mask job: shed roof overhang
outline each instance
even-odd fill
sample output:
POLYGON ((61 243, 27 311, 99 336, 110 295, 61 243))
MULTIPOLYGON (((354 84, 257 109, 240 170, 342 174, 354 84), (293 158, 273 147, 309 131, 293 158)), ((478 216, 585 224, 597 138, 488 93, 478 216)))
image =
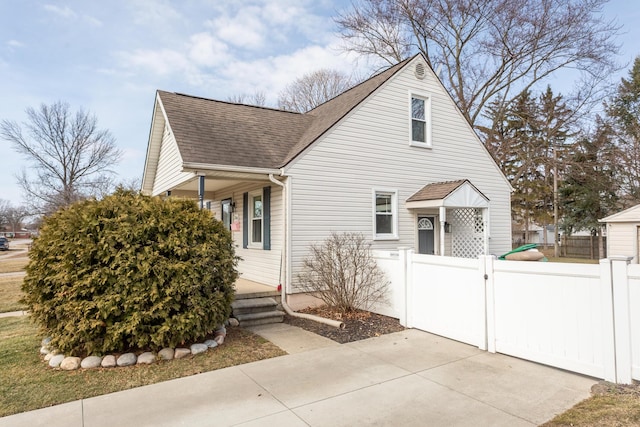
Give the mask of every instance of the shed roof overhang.
POLYGON ((468 180, 464 180, 452 181, 429 184, 424 187, 407 199, 406 204, 406 209, 438 208, 442 207, 455 208, 489 208, 489 199, 481 192, 468 180))

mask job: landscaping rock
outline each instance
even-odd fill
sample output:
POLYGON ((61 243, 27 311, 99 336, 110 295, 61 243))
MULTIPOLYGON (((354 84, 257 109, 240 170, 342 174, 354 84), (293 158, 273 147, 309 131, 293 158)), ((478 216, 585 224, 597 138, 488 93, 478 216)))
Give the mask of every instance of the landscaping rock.
POLYGON ((63 354, 59 354, 54 356, 49 360, 49 366, 53 368, 58 368, 63 360, 65 359, 65 356, 63 354))
POLYGON ((222 345, 224 342, 225 336, 223 335, 218 335, 217 337, 216 335, 214 339, 216 343, 217 342, 218 345, 222 345))
POLYGON ((159 351, 158 356, 163 360, 172 360, 174 357, 174 349, 170 348, 164 348, 159 351))
POLYGON ((86 369, 96 368, 100 366, 101 366, 102 361, 102 357, 96 356, 88 356, 81 361, 80 366, 81 368, 86 369))
POLYGON ((174 354, 174 358, 176 359, 180 359, 185 357, 191 354, 191 353, 190 349, 184 348, 176 348, 174 354))
POLYGON ((197 344, 192 344, 190 347, 191 353, 195 355, 201 353, 205 352, 207 351, 209 347, 205 344, 199 343, 195 343, 197 344))
POLYGON ((224 326, 220 326, 219 328, 214 331, 214 336, 218 336, 223 335, 221 336, 226 336, 226 329, 224 326))
POLYGON ((239 326, 239 321, 235 318, 231 318, 228 320, 229 326, 235 327, 239 326))
POLYGON ((134 365, 135 364, 137 359, 134 353, 125 353, 118 357, 117 362, 117 366, 121 367, 134 365))
POLYGON ((42 346, 40 349, 40 354, 43 355, 49 354, 50 352, 47 346, 42 346))
POLYGON ((154 353, 150 352, 145 352, 141 354, 140 354, 137 359, 137 364, 150 364, 154 363, 156 359, 156 355, 154 353))
POLYGON ((56 355, 53 353, 49 353, 44 356, 44 360, 48 362, 48 361, 52 360, 50 359, 56 355))
POLYGON ((211 340, 207 340, 203 343, 208 346, 206 347, 213 348, 214 348, 218 346, 218 344, 215 340, 209 339, 211 340))
POLYGON ((67 371, 76 370, 80 367, 81 362, 81 358, 77 357, 67 357, 62 360, 62 361, 60 365, 60 368, 67 371))
POLYGON ((113 355, 108 355, 103 358, 103 359, 101 363, 101 367, 106 368, 112 368, 117 366, 117 362, 115 356, 113 355))
POLYGON ((44 337, 41 342, 41 346, 46 347, 49 345, 52 339, 51 337, 44 337))

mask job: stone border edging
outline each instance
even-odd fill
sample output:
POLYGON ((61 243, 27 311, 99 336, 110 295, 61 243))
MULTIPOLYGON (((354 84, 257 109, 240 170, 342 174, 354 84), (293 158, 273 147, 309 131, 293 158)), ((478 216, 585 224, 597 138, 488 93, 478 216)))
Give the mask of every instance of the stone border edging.
MULTIPOLYGON (((153 352, 144 352, 138 355, 131 352, 121 354, 118 356, 111 354, 103 356, 90 355, 84 358, 77 357, 60 354, 54 349, 49 348, 50 337, 44 338, 41 343, 40 354, 44 356, 44 360, 51 368, 69 371, 80 369, 110 368, 131 366, 136 365, 151 364, 161 360, 167 360, 180 359, 188 356, 202 353, 222 345, 226 336, 226 329, 224 325, 214 331, 214 339, 207 340, 202 343, 197 343, 193 344, 188 348, 163 348, 157 354, 153 352)), ((227 323, 235 327, 233 320, 230 319, 227 323)))

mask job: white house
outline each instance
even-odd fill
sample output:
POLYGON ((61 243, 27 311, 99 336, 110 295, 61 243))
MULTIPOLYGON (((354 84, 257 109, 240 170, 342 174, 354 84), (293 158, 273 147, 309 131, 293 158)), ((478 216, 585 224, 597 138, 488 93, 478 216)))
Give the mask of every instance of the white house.
POLYGON ((474 258, 482 254, 501 254, 511 249, 510 185, 482 144, 422 55, 418 54, 384 71, 304 114, 232 103, 161 91, 157 92, 143 176, 142 191, 149 195, 197 198, 231 229, 242 259, 239 268, 243 278, 272 286, 283 285, 288 294, 297 294, 296 275, 311 243, 323 241, 331 232, 360 232, 370 239, 374 249, 414 248, 416 252, 474 258))
POLYGON ((640 204, 627 209, 599 220, 606 225, 606 234, 607 238, 606 243, 608 256, 615 256, 620 255, 633 257, 632 263, 639 263, 640 237, 640 204))

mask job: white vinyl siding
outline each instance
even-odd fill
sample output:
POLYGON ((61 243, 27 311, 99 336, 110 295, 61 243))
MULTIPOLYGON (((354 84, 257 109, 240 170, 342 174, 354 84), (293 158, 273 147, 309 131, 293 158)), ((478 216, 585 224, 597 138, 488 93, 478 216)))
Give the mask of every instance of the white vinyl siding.
POLYGON ((193 177, 193 173, 182 172, 182 159, 179 152, 177 144, 173 135, 170 131, 168 127, 165 127, 162 140, 156 176, 153 187, 152 195, 159 195, 183 182, 187 181, 193 177))
POLYGON ((238 230, 232 232, 236 250, 236 254, 243 259, 237 265, 242 278, 276 287, 280 282, 280 270, 283 238, 282 211, 282 191, 280 186, 273 185, 266 181, 266 182, 241 184, 226 188, 215 192, 213 203, 215 217, 221 220, 221 201, 231 198, 235 204, 235 208, 232 214, 232 222, 237 222, 241 225, 238 230), (262 188, 271 185, 270 209, 271 219, 270 223, 271 237, 271 250, 258 250, 251 247, 246 249, 242 247, 243 236, 242 232, 243 192, 262 194, 262 188))
POLYGON ((396 249, 400 246, 416 247, 416 215, 404 207, 406 199, 426 184, 466 178, 490 199, 490 228, 489 253, 501 254, 511 249, 510 186, 441 85, 429 70, 424 80, 417 80, 413 75, 413 62, 406 66, 330 131, 285 169, 285 174, 291 176, 291 278, 295 286, 295 275, 308 251, 309 243, 322 241, 332 232, 362 232, 366 237, 372 234, 372 188, 392 188, 397 190, 398 209, 397 228, 398 240, 373 240, 372 249, 396 249), (411 94, 429 94, 431 105, 431 149, 425 150, 410 145, 411 129, 408 113, 411 94))
POLYGON ((640 220, 637 222, 627 222, 611 223, 607 224, 607 256, 629 256, 635 258, 630 262, 634 263, 638 263, 638 226, 640 226, 640 220))

